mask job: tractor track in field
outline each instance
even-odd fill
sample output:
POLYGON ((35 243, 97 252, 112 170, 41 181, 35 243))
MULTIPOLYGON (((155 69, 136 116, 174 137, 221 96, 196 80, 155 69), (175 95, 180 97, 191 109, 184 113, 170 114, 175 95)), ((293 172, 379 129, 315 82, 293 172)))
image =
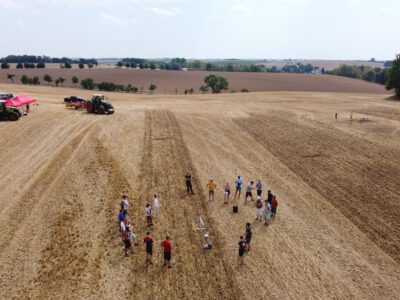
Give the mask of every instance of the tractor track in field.
POLYGON ((169 111, 155 111, 146 111, 144 142, 136 195, 133 201, 134 220, 139 222, 137 233, 140 239, 144 236, 146 231, 144 210, 146 202, 150 202, 153 193, 159 193, 161 210, 160 216, 156 218, 154 228, 151 229, 155 243, 155 265, 148 268, 145 267, 143 250, 139 260, 135 259, 135 265, 129 275, 132 279, 131 289, 127 295, 135 294, 141 299, 152 299, 155 292, 161 299, 172 299, 176 298, 191 299, 240 299, 244 298, 235 281, 230 267, 225 263, 217 233, 207 213, 206 200, 181 132, 175 116, 169 111), (159 244, 167 234, 171 236, 174 244, 173 255, 173 268, 167 270, 162 267, 162 251, 159 244), (198 216, 202 216, 213 237, 214 249, 209 252, 205 252, 201 249, 203 240, 202 233, 198 229, 198 216), (188 170, 194 174, 193 186, 197 194, 193 196, 186 195, 183 177, 188 170))

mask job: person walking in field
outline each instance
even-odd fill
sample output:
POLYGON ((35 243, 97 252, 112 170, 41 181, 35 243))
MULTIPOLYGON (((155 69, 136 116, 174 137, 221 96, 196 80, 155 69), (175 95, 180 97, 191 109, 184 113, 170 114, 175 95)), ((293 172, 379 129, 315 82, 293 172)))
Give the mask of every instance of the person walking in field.
POLYGON ((243 184, 243 178, 242 180, 241 176, 237 176, 239 177, 235 180, 236 189, 235 193, 235 197, 233 198, 236 198, 238 194, 238 198, 239 200, 240 198, 241 192, 243 184))
POLYGON ((120 203, 121 209, 126 215, 128 213, 129 205, 128 199, 126 195, 122 195, 122 198, 120 203))
POLYGON ((276 213, 277 213, 278 201, 276 196, 275 194, 272 198, 271 207, 271 218, 274 219, 275 219, 276 213))
POLYGON ((187 193, 190 194, 194 195, 192 184, 192 175, 189 173, 188 172, 185 176, 185 181, 186 185, 187 193))
POLYGON ((252 237, 252 228, 250 223, 247 223, 246 226, 245 236, 246 242, 246 251, 249 252, 250 250, 250 245, 252 237))
POLYGON ((209 192, 209 201, 211 201, 211 197, 214 202, 214 194, 216 193, 214 193, 217 186, 213 181, 211 178, 209 182, 207 185, 209 192))
POLYGON ((153 225, 152 222, 152 211, 151 207, 149 203, 147 203, 146 208, 146 216, 147 226, 150 227, 153 225))
POLYGON ((262 186, 261 180, 258 180, 256 184, 256 188, 257 196, 261 197, 263 189, 263 184, 262 186))
POLYGON ((172 243, 169 236, 166 236, 166 240, 162 241, 161 245, 164 251, 164 265, 162 266, 168 266, 166 267, 171 268, 172 249, 172 243))
POLYGON ((147 232, 145 237, 144 238, 145 247, 146 253, 146 264, 149 265, 149 264, 152 265, 153 246, 153 239, 149 232, 147 232))
POLYGON ((134 253, 132 245, 132 241, 128 231, 124 231, 122 234, 122 236, 125 248, 124 249, 125 255, 126 257, 129 256, 128 254, 130 251, 133 255, 134 253))
POLYGON ((268 190, 267 196, 267 200, 270 205, 272 204, 272 201, 273 195, 271 191, 272 190, 268 190))
POLYGON ((228 204, 228 203, 230 196, 230 191, 231 189, 229 183, 226 183, 224 187, 224 204, 228 204))
POLYGON ((269 224, 270 219, 271 215, 271 205, 269 204, 267 200, 265 201, 264 218, 265 222, 264 225, 268 226, 269 224))
POLYGON ((240 239, 238 243, 239 249, 239 254, 238 261, 240 265, 243 265, 244 263, 244 255, 246 251, 247 247, 246 242, 246 240, 244 240, 243 236, 240 236, 240 239))
POLYGON ((258 195, 257 200, 255 204, 256 208, 256 220, 258 221, 262 221, 262 209, 263 205, 260 195, 259 197, 258 195))
POLYGON ((154 194, 153 197, 153 206, 154 216, 157 217, 159 213, 160 209, 159 208, 159 202, 157 194, 154 194))
POLYGON ((252 201, 254 201, 252 191, 254 188, 254 181, 250 181, 247 186, 246 188, 245 203, 246 203, 247 198, 250 197, 252 201))

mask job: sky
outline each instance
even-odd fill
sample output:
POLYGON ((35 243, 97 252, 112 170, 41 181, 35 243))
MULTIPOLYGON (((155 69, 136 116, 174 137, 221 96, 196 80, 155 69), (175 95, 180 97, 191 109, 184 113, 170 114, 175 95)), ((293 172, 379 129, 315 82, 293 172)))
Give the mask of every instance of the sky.
POLYGON ((0 0, 0 12, 1 16, 0 35, 2 39, 0 50, 0 57, 12 54, 24 54, 91 58, 122 57, 158 58, 165 57, 206 58, 279 59, 289 58, 314 59, 354 59, 367 60, 373 57, 379 60, 393 59, 396 53, 400 53, 399 22, 400 0, 257 0, 239 1, 217 0, 0 0))

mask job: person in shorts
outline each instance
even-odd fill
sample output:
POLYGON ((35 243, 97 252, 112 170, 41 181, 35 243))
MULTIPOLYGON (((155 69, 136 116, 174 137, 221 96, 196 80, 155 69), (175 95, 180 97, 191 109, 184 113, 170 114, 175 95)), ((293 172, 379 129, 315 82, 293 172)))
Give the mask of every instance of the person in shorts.
POLYGON ((148 264, 152 265, 153 246, 153 239, 149 232, 147 232, 145 237, 144 238, 145 247, 146 253, 146 263, 148 266, 148 264))
POLYGON ((147 226, 150 227, 153 225, 152 222, 152 211, 151 207, 149 203, 147 203, 146 208, 146 216, 147 226))
POLYGON ((192 175, 189 173, 188 172, 185 176, 185 181, 186 185, 187 193, 190 194, 194 195, 192 184, 192 175))
POLYGON ((275 219, 276 213, 277 213, 278 201, 276 196, 275 194, 272 198, 271 207, 271 218, 275 219))
POLYGON ((231 188, 229 184, 230 183, 226 183, 224 187, 224 204, 228 204, 228 203, 230 196, 230 192, 231 188))
POLYGON ((263 189, 263 184, 262 186, 261 180, 258 180, 256 184, 256 188, 257 196, 261 197, 263 189))
POLYGON ((238 176, 236 180, 235 181, 236 190, 235 193, 235 197, 233 198, 236 198, 238 194, 238 198, 239 200, 240 198, 241 192, 243 184, 243 178, 242 180, 241 176, 238 176))
POLYGON ((208 184, 207 185, 209 192, 209 201, 211 201, 211 197, 214 202, 214 193, 217 186, 213 181, 214 180, 210 179, 208 184))
POLYGON ((122 198, 120 203, 121 209, 126 215, 128 213, 129 205, 128 199, 126 195, 122 195, 122 198))
POLYGON ((171 268, 171 263, 170 263, 172 256, 172 243, 169 236, 166 236, 166 240, 162 241, 161 245, 164 251, 164 265, 162 266, 168 266, 166 267, 171 268))
POLYGON ((238 260, 240 265, 243 265, 244 261, 244 255, 246 252, 247 245, 246 244, 246 240, 244 240, 243 236, 240 236, 240 241, 238 242, 239 250, 239 255, 238 260))
POLYGON ((246 251, 249 252, 250 250, 250 245, 252 237, 252 228, 250 223, 247 223, 246 226, 245 238, 246 242, 246 251))
POLYGON ((245 203, 246 203, 247 198, 250 197, 252 201, 254 201, 252 191, 254 188, 254 181, 250 181, 247 186, 246 188, 245 203))
POLYGON ((255 204, 256 208, 256 220, 258 221, 262 221, 262 210, 263 204, 260 196, 258 196, 255 204))
POLYGON ((124 244, 125 248, 124 249, 125 255, 126 257, 129 256, 128 252, 132 252, 130 253, 134 254, 132 245, 132 241, 131 239, 128 231, 124 231, 122 234, 124 244))

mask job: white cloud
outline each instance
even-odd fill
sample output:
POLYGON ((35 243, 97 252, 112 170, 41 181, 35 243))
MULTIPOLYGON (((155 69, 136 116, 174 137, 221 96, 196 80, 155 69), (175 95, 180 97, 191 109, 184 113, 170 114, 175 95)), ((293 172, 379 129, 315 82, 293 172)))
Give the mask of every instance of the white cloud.
POLYGON ((348 3, 353 6, 358 6, 362 4, 363 4, 363 0, 352 0, 348 3))
POLYGON ((249 9, 247 6, 241 5, 237 5, 232 7, 231 6, 231 11, 232 11, 240 13, 244 13, 246 14, 251 13, 250 7, 249 9))
POLYGON ((281 0, 281 2, 288 4, 304 4, 309 3, 309 0, 281 0))
POLYGON ((168 17, 175 16, 183 13, 180 9, 176 8, 174 8, 170 10, 163 9, 158 7, 154 7, 152 8, 147 8, 146 10, 156 15, 168 17))
POLYGON ((116 24, 122 24, 123 22, 123 20, 122 19, 112 15, 104 13, 103 12, 100 16, 103 20, 109 23, 116 24))

